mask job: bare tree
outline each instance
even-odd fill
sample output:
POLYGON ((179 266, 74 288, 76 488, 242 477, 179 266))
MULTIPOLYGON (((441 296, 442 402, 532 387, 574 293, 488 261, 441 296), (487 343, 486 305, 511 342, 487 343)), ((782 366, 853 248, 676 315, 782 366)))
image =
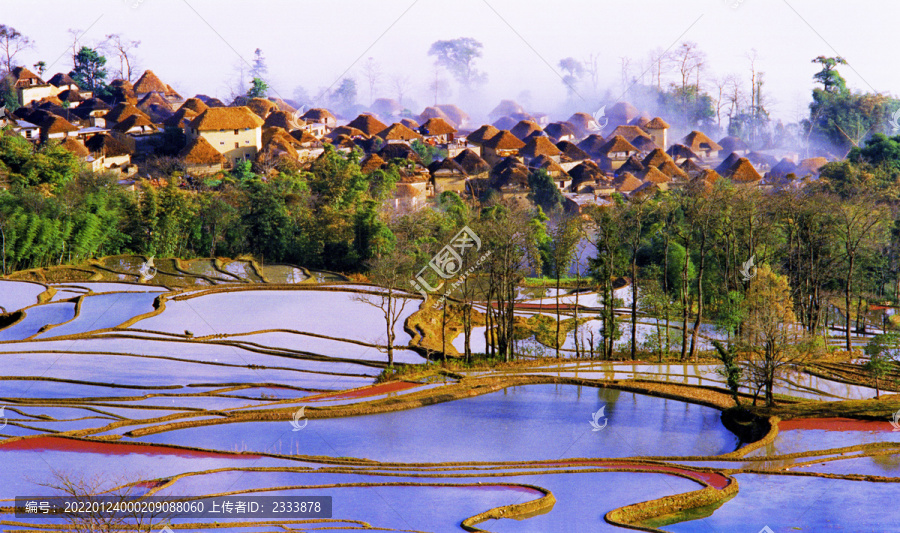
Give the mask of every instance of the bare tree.
POLYGON ((692 75, 696 80, 695 84, 699 92, 700 84, 700 73, 705 62, 705 53, 700 50, 696 42, 688 41, 683 41, 677 49, 673 50, 673 61, 676 65, 680 78, 680 86, 683 105, 687 102, 688 86, 689 88, 692 75))
POLYGON ((362 67, 363 75, 367 82, 369 89, 369 99, 370 105, 374 100, 375 89, 383 78, 380 66, 373 57, 369 57, 363 64, 362 67))
POLYGON ((21 51, 31 47, 33 44, 30 38, 26 36, 11 26, 0 24, 0 51, 6 72, 9 72, 15 67, 14 60, 16 56, 21 51))
POLYGON ((596 96, 599 92, 599 81, 600 71, 599 64, 600 54, 590 53, 582 63, 582 65, 587 76, 590 81, 592 90, 591 95, 596 96))
POLYGON ((671 67, 672 55, 661 48, 658 48, 650 52, 650 62, 653 68, 651 69, 653 74, 655 75, 657 90, 661 92, 662 90, 662 80, 663 74, 667 73, 671 67))
POLYGON ((378 286, 370 293, 360 293, 355 299, 377 308, 382 312, 385 320, 385 328, 386 349, 389 367, 393 367, 394 361, 394 344, 396 337, 396 328, 411 298, 408 293, 399 289, 400 285, 407 285, 412 278, 413 270, 412 257, 408 254, 402 236, 398 236, 398 240, 390 251, 383 252, 368 262, 370 267, 368 276, 371 281, 378 286))
MULTIPOLYGON (((100 497, 107 498, 114 502, 125 502, 138 499, 141 495, 137 489, 136 483, 127 481, 123 478, 115 479, 99 477, 87 478, 78 478, 62 472, 54 471, 53 480, 39 485, 49 488, 56 492, 58 497, 62 497, 69 501, 86 504, 98 501, 100 497)), ((85 505, 87 511, 67 514, 62 518, 69 524, 66 530, 78 533, 101 533, 125 531, 138 531, 149 530, 155 522, 159 522, 166 518, 158 513, 122 512, 113 513, 95 509, 95 506, 85 505)))
POLYGON ((435 65, 433 70, 434 78, 429 84, 428 88, 429 92, 433 94, 434 105, 437 106, 439 98, 444 98, 450 95, 450 82, 445 77, 441 76, 442 71, 440 66, 435 65))
POLYGON ((119 67, 118 71, 114 73, 115 77, 126 80, 130 82, 134 80, 134 72, 136 69, 135 59, 132 51, 142 43, 138 40, 129 40, 125 39, 119 34, 110 34, 106 36, 106 43, 119 58, 119 67))
POLYGON ((398 103, 403 104, 403 100, 410 87, 410 77, 407 75, 396 73, 391 76, 391 82, 397 97, 398 103))

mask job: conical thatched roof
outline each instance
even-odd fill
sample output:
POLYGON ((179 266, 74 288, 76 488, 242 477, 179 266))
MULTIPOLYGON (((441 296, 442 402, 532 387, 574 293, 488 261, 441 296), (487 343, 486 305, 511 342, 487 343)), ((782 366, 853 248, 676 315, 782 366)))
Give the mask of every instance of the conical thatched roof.
POLYGON ((285 111, 276 111, 269 114, 265 119, 263 127, 275 127, 283 129, 287 132, 291 132, 299 127, 294 118, 292 113, 285 111))
POLYGON ((278 106, 273 102, 267 99, 261 98, 251 98, 245 104, 251 111, 263 119, 267 118, 269 114, 278 110, 278 106))
POLYGON ((92 137, 85 141, 85 146, 89 149, 92 154, 98 154, 113 157, 124 155, 130 155, 133 151, 122 143, 110 135, 103 133, 92 137))
POLYGON ((464 169, 455 161, 451 158, 446 158, 439 161, 437 160, 428 166, 429 172, 434 176, 438 176, 445 177, 449 176, 460 177, 464 177, 467 175, 464 169))
POLYGON ((121 121, 134 114, 141 115, 149 120, 149 117, 134 105, 129 103, 120 103, 112 108, 104 117, 107 123, 116 123, 121 121))
POLYGON ((182 128, 188 125, 194 118, 198 116, 198 113, 189 108, 182 106, 172 115, 163 121, 164 126, 174 128, 182 128))
POLYGON ((362 172, 367 174, 376 170, 383 168, 386 163, 378 154, 367 154, 360 162, 360 168, 362 172))
POLYGON ((646 130, 651 130, 666 129, 671 128, 669 124, 659 117, 656 117, 641 126, 646 130))
POLYGON ((609 140, 601 147, 600 152, 602 155, 606 155, 612 152, 638 152, 638 149, 621 136, 615 136, 609 140))
POLYGON ((301 118, 307 121, 317 122, 327 120, 333 121, 336 120, 334 115, 326 109, 322 108, 314 108, 307 111, 303 114, 301 118))
POLYGON ((146 70, 134 85, 133 89, 136 94, 140 94, 152 92, 167 93, 168 89, 167 85, 160 80, 151 70, 146 70))
POLYGON ((623 193, 628 193, 633 191, 640 187, 643 183, 643 182, 630 172, 624 172, 614 179, 613 184, 617 191, 623 193))
POLYGON ((702 171, 703 169, 692 159, 686 159, 680 164, 679 168, 685 172, 689 175, 693 175, 702 171))
POLYGON ((735 182, 748 183, 752 183, 760 181, 762 177, 747 158, 739 158, 729 169, 723 176, 735 182))
POLYGON ((682 144, 674 144, 666 150, 667 155, 675 159, 680 159, 684 158, 689 159, 699 159, 699 156, 686 146, 682 144))
POLYGON ((748 148, 744 141, 739 138, 735 136, 727 136, 719 140, 718 144, 721 146, 723 151, 728 152, 746 150, 748 150, 748 148))
POLYGON ((90 152, 84 144, 84 143, 77 139, 73 137, 68 137, 60 144, 65 148, 71 152, 75 155, 79 157, 86 157, 90 155, 90 152))
POLYGON ((714 170, 721 175, 725 175, 728 171, 740 158, 740 156, 734 153, 730 153, 714 170))
POLYGON ((552 138, 559 139, 565 136, 576 136, 576 133, 573 126, 566 122, 557 122, 547 125, 544 129, 545 133, 552 138))
POLYGON ((606 115, 612 124, 626 124, 636 117, 640 115, 640 111, 634 106, 628 102, 621 101, 623 102, 617 102, 606 109, 606 115))
POLYGON ((391 140, 407 141, 408 142, 422 138, 420 134, 401 124, 395 123, 379 132, 377 135, 386 141, 391 140))
POLYGON ((493 126, 500 130, 509 130, 515 126, 519 122, 516 120, 509 116, 504 116, 499 118, 493 122, 493 126))
POLYGON ((526 166, 513 157, 507 157, 493 168, 491 172, 490 185, 495 188, 518 189, 528 189, 528 183, 529 171, 526 166))
POLYGON ((334 129, 325 135, 324 138, 332 140, 336 140, 340 137, 345 136, 350 138, 361 137, 365 138, 367 135, 359 129, 347 125, 341 126, 334 129))
POLYGON ((590 155, 575 144, 569 141, 564 140, 556 143, 557 148, 559 148, 563 156, 568 158, 569 160, 576 161, 590 159, 590 155))
POLYGON ((418 117, 419 123, 424 123, 433 118, 439 118, 450 124, 454 127, 458 127, 458 123, 451 119, 444 111, 437 107, 426 107, 418 117))
POLYGON ((359 114, 354 120, 347 124, 347 126, 358 129, 368 136, 376 135, 387 128, 387 125, 378 120, 377 118, 369 114, 359 114))
POLYGON ((450 123, 454 125, 454 127, 458 128, 469 121, 469 115, 457 106, 453 104, 443 104, 435 106, 450 118, 450 123))
POLYGON ((49 83, 57 87, 72 85, 78 86, 75 80, 71 78, 68 74, 62 73, 57 73, 48 80, 48 84, 49 83))
POLYGON ((688 176, 686 172, 682 169, 677 166, 674 161, 666 161, 661 164, 656 168, 661 172, 667 176, 674 179, 677 178, 682 179, 686 179, 688 176))
POLYGON ((151 127, 154 131, 156 128, 151 120, 145 116, 138 115, 134 114, 129 116, 125 119, 117 123, 112 129, 113 130, 125 133, 136 127, 144 128, 151 127))
POLYGON ((646 169, 637 175, 641 179, 646 182, 650 182, 658 184, 667 183, 671 182, 671 178, 662 173, 661 171, 654 167, 647 167, 646 169))
POLYGON ((492 125, 483 125, 471 133, 466 136, 468 142, 481 145, 491 138, 500 133, 500 130, 492 125))
POLYGON ((502 100, 489 114, 490 117, 498 117, 511 115, 515 113, 524 113, 524 108, 513 100, 502 100))
POLYGON ((523 141, 535 132, 542 132, 542 130, 535 122, 527 120, 521 120, 509 131, 518 138, 523 141))
POLYGON ((537 136, 530 139, 524 147, 519 150, 519 154, 530 158, 534 158, 543 155, 549 157, 558 156, 562 153, 552 142, 548 137, 542 136, 537 136))
POLYGON ((600 134, 591 134, 577 144, 577 146, 589 154, 593 159, 603 155, 601 151, 606 141, 600 134))
POLYGON ((717 143, 711 139, 705 134, 699 131, 694 130, 684 137, 682 143, 694 152, 705 151, 721 151, 722 147, 717 143))
POLYGON ((621 136, 633 145, 636 139, 641 138, 650 139, 650 137, 644 130, 637 126, 629 125, 619 125, 610 133, 608 137, 613 137, 617 135, 621 136))
POLYGON ((657 167, 657 168, 661 165, 666 162, 670 162, 674 163, 671 157, 666 154, 661 148, 656 148, 649 153, 642 161, 643 166, 648 167, 648 166, 657 167))
POLYGON ((540 155, 530 161, 529 165, 531 168, 542 169, 546 170, 551 176, 558 176, 567 174, 561 165, 546 155, 540 155))
POLYGON ((639 151, 643 153, 647 153, 659 148, 649 137, 638 136, 631 142, 639 151))
POLYGON ((616 174, 620 174, 628 172, 632 173, 636 173, 644 171, 645 167, 637 157, 633 155, 629 157, 621 167, 617 169, 616 174))
POLYGON ((505 130, 501 130, 498 134, 486 141, 483 145, 494 150, 515 150, 524 148, 525 144, 511 133, 505 130))
POLYGON ((205 102, 198 98, 193 97, 186 100, 182 104, 178 109, 188 109, 192 111, 197 114, 199 114, 206 110, 209 106, 205 102))
POLYGON ((403 106, 395 100, 388 98, 378 98, 372 104, 371 109, 373 112, 379 115, 388 117, 400 114, 403 110, 403 106))
POLYGON ((465 171, 469 175, 475 175, 490 171, 490 165, 474 152, 470 149, 466 149, 453 158, 465 171))
POLYGON ((445 120, 438 117, 429 119, 418 128, 420 132, 425 135, 444 135, 456 133, 458 131, 445 120))
POLYGON ((201 165, 208 165, 221 164, 225 162, 225 157, 220 153, 202 136, 198 136, 191 141, 188 145, 179 152, 178 157, 188 164, 201 165))

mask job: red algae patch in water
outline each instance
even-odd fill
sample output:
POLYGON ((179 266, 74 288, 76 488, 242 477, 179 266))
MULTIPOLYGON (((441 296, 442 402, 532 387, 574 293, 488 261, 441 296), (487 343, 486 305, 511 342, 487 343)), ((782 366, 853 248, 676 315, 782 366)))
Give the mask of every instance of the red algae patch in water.
POLYGON ((844 418, 800 418, 796 419, 783 420, 778 423, 778 427, 780 431, 788 431, 797 429, 808 430, 843 431, 878 431, 889 432, 895 429, 890 422, 886 421, 868 420, 863 420, 844 418))
POLYGON ((92 441, 48 436, 21 439, 0 444, 0 452, 7 451, 60 451, 109 455, 125 455, 132 454, 177 456, 188 458, 218 458, 259 459, 260 455, 242 454, 234 454, 195 450, 170 446, 92 441))

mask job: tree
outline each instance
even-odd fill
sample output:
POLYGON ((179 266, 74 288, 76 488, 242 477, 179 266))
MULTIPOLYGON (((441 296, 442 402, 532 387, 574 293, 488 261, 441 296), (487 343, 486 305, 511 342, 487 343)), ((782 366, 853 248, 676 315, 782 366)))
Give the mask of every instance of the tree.
POLYGON ((843 280, 845 301, 845 348, 848 352, 852 352, 851 325, 851 302, 857 265, 856 260, 877 240, 876 233, 881 229, 885 214, 881 207, 868 196, 860 196, 841 202, 835 202, 833 206, 835 210, 836 222, 836 238, 843 250, 843 258, 846 266, 845 275, 843 280))
POLYGON ((439 99, 445 98, 451 94, 450 87, 448 80, 441 75, 442 68, 436 64, 433 70, 434 78, 428 85, 428 89, 434 96, 433 102, 437 107, 439 99))
POLYGON ((875 336, 868 342, 864 349, 865 353, 869 358, 863 366, 863 367, 874 379, 876 391, 876 398, 880 398, 880 380, 889 375, 895 367, 895 364, 900 357, 900 335, 896 332, 886 332, 875 336))
POLYGON ((649 212, 654 208, 647 196, 633 200, 623 207, 622 218, 624 229, 623 241, 630 264, 630 270, 632 297, 631 306, 632 315, 631 326, 631 340, 630 347, 632 360, 636 360, 637 340, 637 313, 638 301, 640 296, 638 286, 638 255, 645 241, 648 219, 653 215, 649 212))
POLYGON ((119 58, 119 67, 117 71, 114 75, 116 78, 123 79, 130 82, 135 79, 134 70, 135 72, 135 59, 132 51, 140 46, 141 42, 138 40, 129 40, 125 39, 119 34, 110 34, 106 36, 107 42, 119 58))
POLYGON ((97 93, 104 93, 106 89, 106 85, 105 80, 107 75, 107 71, 105 67, 107 60, 97 50, 84 46, 79 51, 75 59, 75 67, 69 74, 82 89, 93 91, 97 93))
POLYGON ((601 309, 599 315, 602 325, 601 339, 603 344, 601 352, 606 360, 610 360, 613 356, 614 343, 621 335, 618 319, 615 312, 618 303, 614 293, 614 282, 620 267, 620 257, 623 241, 621 218, 621 197, 616 197, 614 205, 604 208, 591 208, 588 213, 592 224, 591 229, 592 236, 591 240, 596 249, 596 256, 590 259, 589 270, 597 286, 600 297, 601 309))
POLYGON ((357 97, 357 86, 356 81, 352 78, 348 77, 341 80, 341 81, 337 88, 332 91, 330 98, 334 104, 343 109, 347 109, 351 107, 355 104, 357 97))
POLYGON ((558 65, 562 69, 564 73, 562 81, 567 90, 567 93, 570 98, 577 93, 576 88, 585 72, 584 67, 581 62, 572 57, 567 57, 559 61, 558 65))
POLYGON ((369 90, 369 102, 370 104, 374 102, 375 89, 381 81, 382 75, 380 67, 377 61, 373 57, 369 57, 363 64, 362 68, 363 74, 367 82, 369 90))
POLYGON ((3 66, 7 72, 11 72, 13 68, 17 66, 14 62, 16 56, 22 51, 29 48, 33 45, 32 40, 11 26, 0 24, 0 55, 2 55, 3 66))
POLYGON ((565 200, 562 194, 545 169, 538 169, 529 173, 528 179, 530 192, 528 197, 538 206, 548 213, 555 213, 560 212, 563 208, 565 200))
POLYGON ((266 60, 261 49, 257 48, 254 52, 254 55, 249 73, 254 78, 258 78, 263 79, 268 72, 266 60))
POLYGON ((47 63, 42 60, 38 60, 33 66, 37 72, 38 76, 43 76, 45 71, 47 67, 47 63))
POLYGON ((825 92, 842 94, 847 92, 846 82, 836 69, 837 65, 846 65, 847 63, 845 59, 839 56, 833 57, 819 56, 811 61, 820 65, 823 68, 813 76, 814 80, 822 85, 825 92))
POLYGON ((266 82, 262 79, 258 77, 254 77, 251 82, 251 86, 247 93, 247 98, 265 98, 268 92, 269 87, 266 82))
POLYGON ((435 56, 436 64, 445 68, 452 74, 463 88, 470 92, 475 86, 485 83, 487 79, 487 75, 477 69, 475 64, 478 58, 482 57, 482 43, 469 37, 435 41, 429 49, 428 55, 435 56))
POLYGON ((410 79, 408 75, 396 73, 390 77, 391 84, 393 87, 399 104, 403 105, 404 96, 406 95, 409 90, 410 83, 410 79))
POLYGON ((742 302, 744 319, 742 329, 744 336, 744 350, 749 354, 748 367, 750 378, 757 391, 764 389, 766 406, 774 405, 773 387, 778 376, 784 369, 805 360, 811 347, 805 340, 802 328, 797 327, 790 287, 785 276, 773 272, 769 266, 764 264, 758 267, 757 274, 750 282, 744 301, 742 302))
POLYGON ((715 350, 716 356, 722 364, 723 368, 719 370, 720 375, 726 378, 726 382, 727 386, 731 392, 732 397, 737 407, 740 407, 740 400, 738 394, 743 371, 738 361, 738 357, 735 346, 730 343, 725 348, 719 340, 711 340, 715 350))
POLYGON ((399 287, 407 284, 413 275, 415 266, 410 255, 407 251, 407 243, 401 238, 394 246, 376 256, 368 263, 369 269, 367 275, 372 282, 378 286, 375 293, 360 293, 356 299, 379 309, 383 314, 385 321, 386 350, 388 358, 388 366, 393 368, 394 360, 394 344, 396 337, 396 329, 405 308, 411 300, 407 293, 401 291, 399 287))
POLYGON ((556 357, 560 359, 560 335, 561 323, 560 306, 561 280, 568 271, 577 251, 577 245, 581 238, 581 234, 579 226, 580 218, 566 217, 559 221, 550 231, 549 248, 546 261, 552 275, 556 282, 556 335, 554 345, 556 357))

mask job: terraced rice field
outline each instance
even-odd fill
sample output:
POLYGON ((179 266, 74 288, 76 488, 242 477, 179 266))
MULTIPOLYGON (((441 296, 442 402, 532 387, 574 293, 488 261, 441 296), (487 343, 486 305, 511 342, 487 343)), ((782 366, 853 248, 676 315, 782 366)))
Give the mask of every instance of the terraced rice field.
MULTIPOLYGON (((82 482, 93 490, 188 499, 219 495, 330 496, 334 505, 329 518, 201 520, 168 516, 143 523, 156 532, 168 523, 176 531, 436 531, 488 530, 497 532, 622 531, 637 525, 649 531, 757 532, 767 526, 774 531, 887 531, 883 525, 900 523, 894 500, 900 495, 900 435, 889 422, 827 418, 773 421, 764 440, 746 443, 723 425, 721 414, 731 400, 713 363, 606 362, 573 358, 573 346, 563 346, 566 357, 501 368, 445 371, 430 362, 405 322, 425 305, 417 294, 403 294, 406 305, 395 332, 394 361, 421 369, 406 379, 378 380, 388 363, 384 317, 373 302, 380 289, 352 283, 338 275, 286 265, 262 266, 248 260, 155 260, 155 277, 140 283, 145 257, 106 258, 77 269, 26 272, 0 282, 0 306, 6 320, 0 328, 0 397, 5 425, 0 431, 1 527, 6 531, 64 531, 60 519, 17 517, 12 511, 14 497, 59 495, 59 485, 82 482)), ((787 402, 859 400, 875 396, 872 388, 826 376, 844 367, 833 365, 814 373, 795 368, 776 383, 776 393, 787 402)), ((581 296, 578 304, 596 303, 596 295, 581 296)), ((709 339, 719 335, 711 326, 702 332, 709 339)), ((485 343, 482 327, 474 341, 485 343)))

